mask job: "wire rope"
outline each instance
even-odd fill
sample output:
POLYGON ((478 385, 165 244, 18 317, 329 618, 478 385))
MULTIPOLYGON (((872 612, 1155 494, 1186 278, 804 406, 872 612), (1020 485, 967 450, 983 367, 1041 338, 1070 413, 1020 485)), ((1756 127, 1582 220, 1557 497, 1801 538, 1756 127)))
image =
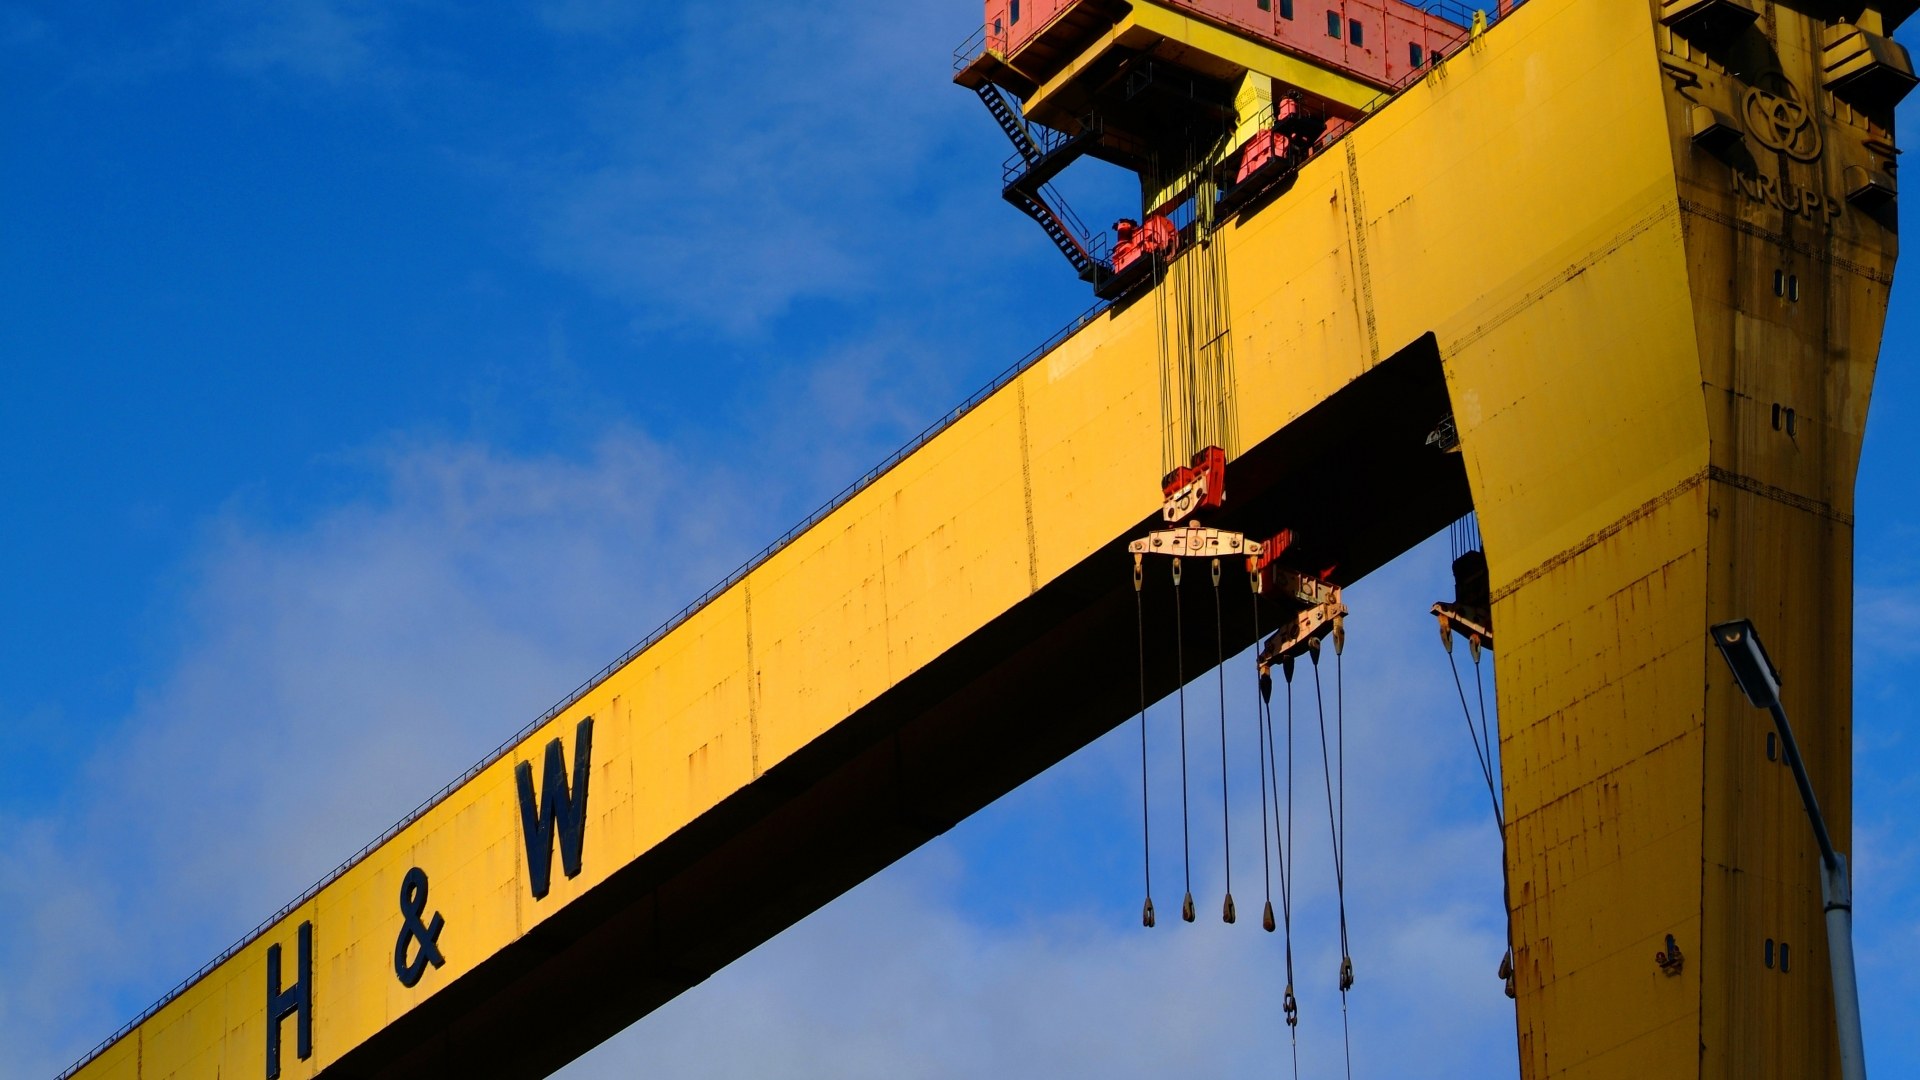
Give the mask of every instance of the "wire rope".
POLYGON ((1142 925, 1151 929, 1155 924, 1155 914, 1152 899, 1151 872, 1151 835, 1149 805, 1147 709, 1144 636, 1143 569, 1137 555, 1133 576, 1136 599, 1136 618, 1140 713, 1141 791, 1143 838, 1144 901, 1142 913, 1142 925))
MULTIPOLYGON (((1294 707, 1292 689, 1295 664, 1293 657, 1286 657, 1281 660, 1284 679, 1287 723, 1287 761, 1286 806, 1284 830, 1285 842, 1280 847, 1281 877, 1286 983, 1283 1000, 1283 1009, 1289 1030, 1295 1080, 1299 1074, 1298 1043, 1298 1003, 1295 991, 1294 959, 1291 935, 1291 898, 1294 840, 1294 707)), ((1279 834, 1279 784, 1276 776, 1273 785, 1276 819, 1276 842, 1279 834)), ((1274 741, 1270 732, 1269 745, 1271 750, 1274 741)), ((1271 723, 1270 706, 1267 715, 1271 723)))
POLYGON ((1256 668, 1259 696, 1256 701, 1256 735, 1258 741, 1256 767, 1261 786, 1260 795, 1264 890, 1263 929, 1270 933, 1277 929, 1272 899, 1272 845, 1274 838, 1268 810, 1270 769, 1272 760, 1270 711, 1271 671, 1259 658, 1261 627, 1259 612, 1259 580, 1256 574, 1250 573, 1256 668))
POLYGON ((1475 727, 1472 709, 1464 695, 1464 688, 1453 652, 1449 646, 1446 652, 1469 733, 1488 793, 1494 817, 1503 839, 1505 835, 1504 815, 1500 807, 1491 759, 1491 746, 1483 747, 1480 730, 1475 727))
POLYGON ((1176 556, 1172 563, 1176 617, 1176 670, 1178 685, 1178 705, 1181 748, 1181 775, 1184 894, 1181 919, 1191 924, 1195 918, 1191 886, 1191 848, 1190 844, 1188 742, 1184 690, 1185 686, 1184 667, 1183 619, 1181 598, 1182 560, 1176 556))
POLYGON ((1353 972, 1348 943, 1347 923, 1344 905, 1344 874, 1346 827, 1344 812, 1344 720, 1343 657, 1344 632, 1337 616, 1334 629, 1336 688, 1336 742, 1338 769, 1338 851, 1341 941, 1343 955, 1340 979, 1342 1003, 1343 1038, 1345 1045, 1348 1080, 1352 1075, 1350 1024, 1347 1003, 1347 993, 1353 985, 1353 972))
POLYGON ((1508 997, 1516 997, 1511 886, 1511 871, 1508 859, 1508 839, 1503 807, 1500 800, 1497 761, 1486 707, 1478 644, 1473 648, 1476 680, 1476 694, 1480 707, 1479 726, 1476 730, 1473 710, 1468 703, 1451 644, 1451 635, 1444 635, 1442 639, 1456 686, 1457 694, 1481 770, 1501 843, 1502 898, 1506 921, 1506 953, 1500 972, 1508 997))
POLYGON ((1344 902, 1344 866, 1340 824, 1333 786, 1334 770, 1327 737, 1323 693, 1319 667, 1319 649, 1317 641, 1310 648, 1308 654, 1312 663, 1323 761, 1323 775, 1329 813, 1330 842, 1332 846, 1339 920, 1339 931, 1342 959, 1339 982, 1342 999, 1343 1032, 1346 1042, 1346 1071, 1350 1079, 1352 1071, 1350 1030, 1347 1017, 1346 995, 1352 984, 1351 961, 1348 940, 1348 928, 1344 902))
POLYGON ((1219 699, 1219 723, 1222 802, 1223 845, 1225 871, 1225 895, 1222 908, 1222 921, 1229 924, 1235 923, 1237 916, 1232 890, 1231 838, 1227 753, 1223 615, 1220 589, 1222 570, 1220 558, 1214 557, 1210 566, 1216 621, 1216 669, 1219 699))
MULTIPOLYGON (((1498 791, 1498 758, 1490 732, 1480 657, 1481 650, 1476 641, 1471 650, 1476 680, 1476 692, 1480 713, 1480 732, 1485 751, 1488 784, 1493 791, 1498 791)), ((1504 818, 1499 799, 1495 797, 1496 817, 1504 818)))

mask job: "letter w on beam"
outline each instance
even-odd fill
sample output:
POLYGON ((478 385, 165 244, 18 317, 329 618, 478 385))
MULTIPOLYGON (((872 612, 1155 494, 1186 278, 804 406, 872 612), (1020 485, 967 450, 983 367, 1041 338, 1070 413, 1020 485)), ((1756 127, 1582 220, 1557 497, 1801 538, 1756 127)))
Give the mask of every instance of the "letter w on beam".
POLYGON ((569 787, 561 738, 553 738, 545 748, 542 789, 536 796, 531 762, 518 762, 515 772, 527 857, 531 895, 537 900, 549 895, 551 883, 551 866, 556 829, 559 835, 562 869, 569 879, 579 876, 590 771, 592 716, 581 720, 577 726, 572 783, 569 787))

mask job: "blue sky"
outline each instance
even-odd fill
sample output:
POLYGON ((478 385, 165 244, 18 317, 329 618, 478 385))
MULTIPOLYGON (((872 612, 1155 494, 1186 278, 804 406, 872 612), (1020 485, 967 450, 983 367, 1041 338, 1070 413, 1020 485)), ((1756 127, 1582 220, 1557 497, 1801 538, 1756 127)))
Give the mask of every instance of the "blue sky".
MULTIPOLYGON (((1088 297, 1038 232, 993 191, 1005 145, 974 99, 946 83, 950 52, 978 14, 963 4, 826 3, 757 9, 557 0, 478 10, 440 0, 184 0, 180 4, 0 4, 0 495, 0 762, 0 1078, 49 1076, 744 558, 1084 308, 1088 297)), ((991 808, 570 1067, 565 1075, 801 1076, 1242 1074, 1283 1060, 1274 942, 1244 922, 1139 932, 1129 726, 991 808)), ((1449 592, 1441 539, 1356 587, 1350 687, 1356 1060, 1372 1075, 1511 1076, 1513 1022, 1491 971, 1499 957, 1497 846, 1424 605, 1449 592)), ((1910 826, 1920 771, 1906 694, 1920 674, 1920 518, 1909 462, 1920 456, 1920 305, 1910 272, 1898 280, 1859 489, 1856 860, 1870 1058, 1879 1070, 1920 1072, 1911 1001, 1920 1000, 1920 847, 1910 826)), ((1302 848, 1303 1063, 1336 1060, 1328 869, 1302 848)), ((1126 209, 1114 176, 1070 188, 1089 221, 1126 209)), ((1245 805, 1237 898, 1257 914, 1256 819, 1245 805)), ((1197 843, 1201 905, 1218 904, 1217 842, 1197 843)))

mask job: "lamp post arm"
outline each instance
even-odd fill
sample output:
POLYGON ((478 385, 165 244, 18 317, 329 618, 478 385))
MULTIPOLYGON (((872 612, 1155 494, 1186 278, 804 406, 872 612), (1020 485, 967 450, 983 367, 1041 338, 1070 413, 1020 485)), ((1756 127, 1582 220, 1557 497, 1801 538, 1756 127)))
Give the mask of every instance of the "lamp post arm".
POLYGON ((1784 708, 1779 701, 1779 678, 1748 619, 1715 624, 1709 632, 1727 662, 1740 689, 1753 706, 1767 708, 1773 718, 1820 851, 1822 900, 1827 933, 1842 1080, 1865 1080, 1864 1048, 1853 953, 1850 874, 1845 855, 1836 851, 1784 708))
POLYGON ((1865 1080, 1864 1041, 1859 1008, 1852 935, 1850 872, 1845 856, 1835 850, 1784 708, 1775 700, 1769 707, 1819 846, 1822 862, 1822 895, 1828 942, 1842 1080, 1865 1080))
POLYGON ((1769 708, 1783 745, 1784 751, 1815 833, 1824 869, 1831 874, 1838 868, 1844 872, 1840 856, 1836 852, 1783 706, 1776 701, 1769 708))

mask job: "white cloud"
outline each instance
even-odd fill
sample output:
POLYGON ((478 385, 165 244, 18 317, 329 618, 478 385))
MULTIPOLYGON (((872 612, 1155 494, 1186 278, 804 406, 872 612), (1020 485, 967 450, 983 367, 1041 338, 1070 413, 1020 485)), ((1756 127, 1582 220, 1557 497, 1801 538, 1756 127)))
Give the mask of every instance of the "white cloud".
POLYGON ((387 12, 377 5, 339 0, 274 0, 268 3, 237 2, 227 5, 236 24, 223 50, 224 60, 241 70, 252 72, 284 72, 336 84, 367 77, 377 68, 389 27, 387 12))
POLYGON ((1851 863, 1854 885, 1854 924, 1863 1027, 1870 1057, 1883 1067, 1889 1061, 1920 1062, 1920 1031, 1912 1022, 1912 1003, 1920 998, 1920 915, 1911 899, 1920 887, 1920 845, 1912 841, 1912 800, 1920 794, 1920 773, 1910 771, 1891 796, 1870 794, 1854 829, 1851 863))
POLYGON ((537 14, 541 22, 551 30, 562 34, 608 35, 643 25, 660 17, 657 8, 650 12, 646 6, 622 0, 547 0, 537 6, 537 14))
POLYGON ((52 42, 56 35, 50 23, 35 14, 16 5, 9 4, 0 7, 0 42, 14 48, 43 46, 52 42))
POLYGON ((1920 585, 1876 584, 1857 584, 1855 604, 1856 639, 1863 661, 1871 663, 1920 657, 1920 585))
POLYGON ((11 977, 0 989, 0 1038, 23 1075, 48 1075, 294 895, 662 620, 695 590, 744 558, 759 512, 729 499, 724 471, 696 514, 676 512, 678 462, 660 446, 631 433, 611 433, 586 461, 510 457, 470 444, 401 446, 369 457, 385 492, 326 512, 298 529, 274 530, 231 516, 210 531, 186 592, 190 624, 177 651, 64 802, 35 817, 0 824, 0 949, 11 977))
MULTIPOLYGON (((948 58, 966 23, 937 7, 836 0, 828 4, 760 8, 747 20, 725 6, 693 5, 650 21, 651 45, 586 107, 597 137, 534 171, 541 248, 551 263, 634 308, 648 323, 691 323, 726 334, 752 332, 800 300, 845 300, 883 289, 899 301, 903 289, 965 283, 971 257, 989 253, 973 236, 981 211, 1006 210, 991 198, 995 175, 991 148, 957 161, 979 177, 956 215, 944 149, 960 142, 986 147, 992 129, 976 104, 947 81, 948 58)), ((602 9, 574 4, 557 9, 592 24, 602 9)))

